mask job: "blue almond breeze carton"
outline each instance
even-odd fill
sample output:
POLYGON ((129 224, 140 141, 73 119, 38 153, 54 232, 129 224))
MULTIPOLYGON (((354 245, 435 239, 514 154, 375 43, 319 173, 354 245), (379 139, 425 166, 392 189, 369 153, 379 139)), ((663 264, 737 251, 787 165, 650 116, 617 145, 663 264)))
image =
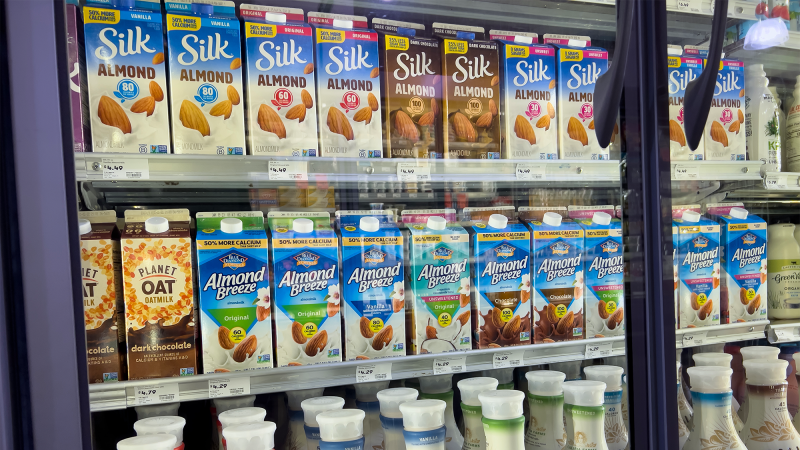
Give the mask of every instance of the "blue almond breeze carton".
POLYGON ((729 213, 718 217, 721 231, 721 285, 720 294, 723 323, 733 323, 767 319, 767 223, 758 216, 748 214, 747 210, 734 206, 729 213))
POLYGON ((273 367, 272 344, 271 298, 269 286, 268 244, 262 212, 224 212, 202 213, 196 215, 197 228, 196 245, 198 272, 198 281, 203 349, 203 373, 213 373, 217 371, 239 371, 273 367))
POLYGON ((681 218, 673 220, 678 229, 678 251, 677 260, 679 271, 680 327, 685 328, 720 324, 720 228, 719 224, 703 217, 696 211, 688 210, 683 212, 681 218))
POLYGON ((403 236, 395 223, 392 211, 337 211, 336 215, 341 242, 342 280, 344 300, 344 316, 345 360, 370 359, 405 355, 405 306, 403 236))
POLYGON ((268 214, 268 222, 272 235, 272 251, 276 338, 276 358, 278 367, 336 362, 341 362, 341 330, 338 240, 330 225, 330 215, 326 212, 293 212, 273 211, 268 214))
POLYGON ((602 337, 624 335, 624 271, 622 229, 621 222, 617 219, 612 219, 610 214, 597 211, 591 219, 579 219, 578 223, 582 226, 585 232, 585 245, 584 249, 585 261, 585 303, 587 312, 586 327, 588 336, 602 335, 602 337))

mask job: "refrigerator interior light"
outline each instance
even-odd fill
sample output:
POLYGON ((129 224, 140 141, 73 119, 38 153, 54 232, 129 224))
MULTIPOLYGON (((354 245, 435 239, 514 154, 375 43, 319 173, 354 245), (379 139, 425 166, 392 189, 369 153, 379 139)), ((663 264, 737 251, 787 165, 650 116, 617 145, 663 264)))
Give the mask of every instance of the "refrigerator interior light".
POLYGON ((780 45, 786 42, 789 37, 787 28, 783 21, 779 18, 772 18, 757 22, 749 29, 745 37, 744 50, 760 50, 780 45))

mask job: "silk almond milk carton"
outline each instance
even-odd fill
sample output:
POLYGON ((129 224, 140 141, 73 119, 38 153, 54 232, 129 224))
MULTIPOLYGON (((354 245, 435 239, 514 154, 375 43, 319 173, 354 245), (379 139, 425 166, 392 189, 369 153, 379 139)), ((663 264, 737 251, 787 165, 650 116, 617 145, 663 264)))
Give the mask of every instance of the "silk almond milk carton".
POLYGON ((524 33, 492 30, 489 37, 501 43, 501 83, 504 102, 505 125, 503 131, 503 149, 505 158, 551 160, 558 159, 558 150, 555 49, 551 46, 538 44, 538 35, 534 33, 524 33))
POLYGON ((366 17, 314 12, 309 12, 307 21, 314 26, 316 56, 320 147, 322 157, 379 158, 383 156, 383 137, 382 132, 378 34, 369 29, 366 17))
POLYGON ((669 92, 669 121, 670 143, 670 160, 702 160, 704 156, 703 139, 701 139, 697 149, 691 151, 686 142, 684 116, 684 102, 686 86, 699 75, 703 68, 703 60, 700 56, 690 54, 684 55, 681 46, 668 45, 668 70, 669 92))
POLYGON ((705 128, 704 138, 705 144, 705 160, 722 160, 729 161, 746 159, 745 111, 745 85, 744 62, 728 59, 721 59, 711 106, 705 128))
MULTIPOLYGON (((589 37, 582 36, 545 35, 545 43, 556 45, 557 51, 557 79, 559 114, 558 128, 559 132, 559 149, 560 159, 609 160, 609 147, 601 148, 598 144, 594 129, 593 95, 597 80, 608 69, 608 52, 604 49, 592 46, 589 37)), ((615 142, 619 129, 615 126, 616 133, 612 133, 611 142, 615 142)))
POLYGON ((444 157, 454 159, 499 159, 501 155, 500 118, 499 114, 500 98, 499 43, 492 41, 484 41, 484 28, 440 23, 433 23, 433 31, 442 41, 443 131, 444 157))
POLYGON ((129 380, 194 375, 197 367, 196 326, 194 314, 192 254, 189 211, 185 209, 163 210, 129 210, 125 211, 125 227, 121 236, 128 357, 129 380))
POLYGON ((720 324, 720 225, 701 216, 697 211, 685 210, 679 218, 672 219, 678 229, 678 249, 677 260, 679 272, 680 328, 686 328, 720 324))
POLYGON ((235 5, 232 1, 214 0, 164 0, 167 12, 167 33, 170 61, 170 95, 172 110, 172 130, 176 153, 231 155, 245 155, 244 114, 240 28, 239 21, 235 15, 235 5))
POLYGON ((384 131, 386 138, 387 155, 394 158, 410 158, 439 159, 443 158, 441 136, 441 67, 440 42, 436 39, 421 37, 425 30, 424 25, 381 19, 373 19, 373 27, 379 34, 381 53, 381 66, 384 77, 384 131))
POLYGON ((91 123, 92 150, 96 152, 139 153, 170 153, 169 109, 165 100, 167 89, 161 9, 160 0, 138 0, 122 4, 116 9, 111 1, 86 2, 83 10, 86 63, 91 123))
POLYGON ((250 153, 256 155, 295 156, 318 156, 316 96, 312 28, 304 23, 304 12, 300 9, 243 4, 240 8, 240 14, 244 20, 246 47, 248 116, 250 153))
POLYGON ((81 11, 77 0, 67 0, 66 5, 66 23, 70 89, 70 95, 72 122, 73 150, 77 152, 91 151, 90 138, 87 83, 86 78, 85 53, 81 16, 81 11))

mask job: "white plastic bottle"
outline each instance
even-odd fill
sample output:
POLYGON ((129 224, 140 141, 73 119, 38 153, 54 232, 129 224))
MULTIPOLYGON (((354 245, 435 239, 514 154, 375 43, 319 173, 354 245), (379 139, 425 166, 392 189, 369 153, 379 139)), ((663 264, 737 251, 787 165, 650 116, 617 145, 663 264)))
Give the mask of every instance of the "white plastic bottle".
POLYGON ((403 417, 400 411, 400 405, 404 403, 417 400, 418 392, 416 389, 400 387, 382 390, 377 395, 380 405, 380 421, 383 429, 384 439, 384 450, 405 450, 406 447, 403 435, 403 417))
POLYGON ((564 398, 564 415, 567 438, 566 450, 608 450, 604 430, 604 420, 605 410, 603 403, 606 386, 603 382, 587 380, 579 380, 563 382, 564 398))
MULTIPOLYGON (((692 355, 696 366, 713 366, 731 368, 732 355, 727 353, 717 352, 710 352, 708 353, 699 353, 692 355)), ((738 415, 738 410, 741 408, 734 396, 731 401, 732 405, 731 414, 737 432, 741 432, 744 426, 744 424, 738 415)))
MULTIPOLYGON (((794 237, 795 225, 788 223, 768 225, 767 271, 768 285, 768 300, 767 307, 769 319, 793 319, 800 318, 800 246, 794 237)), ((800 163, 800 153, 798 153, 798 163, 800 163)), ((800 137, 798 137, 798 146, 800 146, 800 137)), ((800 92, 797 97, 800 101, 800 92)), ((796 169, 800 170, 799 164, 796 169)), ((797 116, 800 117, 800 110, 797 116)))
MULTIPOLYGON (((259 407, 246 407, 225 411, 219 415, 219 421, 221 425, 221 432, 223 432, 228 426, 261 422, 265 421, 266 410, 259 407)), ((221 433, 222 439, 222 448, 227 450, 226 442, 224 438, 224 434, 221 433)))
POLYGON ((403 418, 404 430, 403 434, 407 450, 445 450, 446 431, 445 422, 446 403, 441 400, 431 399, 429 400, 419 400, 402 403, 399 407, 403 418))
MULTIPOLYGON (((178 416, 178 411, 180 406, 180 402, 173 403, 167 403, 151 405, 136 406, 135 409, 137 415, 137 419, 140 420, 151 417, 166 416, 178 416)), ((254 400, 256 396, 252 396, 254 400)))
MULTIPOLYGON (((679 442, 679 446, 678 450, 681 450, 684 446, 689 437, 690 431, 687 425, 684 421, 679 408, 678 427, 679 442)), ((680 407, 680 401, 682 396, 681 375, 681 362, 676 362, 677 370, 677 379, 678 401, 680 407)))
POLYGON ((138 436, 129 438, 119 441, 116 446, 117 450, 171 450, 175 448, 176 442, 175 436, 166 434, 154 434, 156 435, 138 436))
POLYGON ((213 423, 212 430, 212 449, 223 449, 223 443, 222 426, 219 420, 219 415, 229 410, 248 407, 253 407, 256 395, 247 395, 245 396, 237 397, 217 398, 212 400, 211 405, 211 414, 213 423))
POLYGON ((693 421, 694 427, 682 450, 699 450, 709 448, 705 443, 711 442, 715 443, 714 449, 721 450, 734 449, 741 450, 745 448, 734 427, 730 412, 730 407, 732 394, 731 381, 732 369, 714 366, 690 367, 688 371, 692 384, 692 395, 694 411, 693 421))
POLYGON ((459 430, 455 421, 453 406, 453 401, 454 393, 452 387, 452 375, 449 374, 424 377, 420 378, 420 399, 435 399, 442 400, 446 403, 445 418, 445 426, 447 431, 446 450, 461 450, 463 446, 463 438, 459 430))
POLYGON ((557 363, 550 364, 550 369, 556 371, 563 372, 566 376, 566 381, 573 381, 581 379, 581 365, 582 361, 571 361, 567 362, 557 363))
POLYGON ((357 409, 344 409, 340 410, 333 410, 324 412, 317 415, 317 420, 320 426, 320 450, 364 450, 363 422, 365 415, 364 411, 357 409))
POLYGON ((526 373, 528 384, 529 423, 525 438, 525 450, 561 450, 566 444, 567 435, 564 426, 563 414, 564 404, 564 395, 562 386, 566 376, 563 372, 544 370, 526 373))
POLYGON ((745 128, 748 160, 761 160, 765 163, 760 170, 773 172, 780 170, 780 133, 778 119, 776 114, 777 106, 768 88, 769 82, 761 64, 752 64, 745 67, 745 128))
POLYGON ((800 172, 800 75, 798 75, 793 93, 793 98, 791 108, 787 111, 786 128, 786 151, 787 171, 792 172, 800 172))
POLYGON ((286 391, 289 413, 289 423, 288 430, 284 445, 285 450, 306 450, 308 447, 306 441, 304 415, 301 405, 302 401, 310 398, 319 397, 323 395, 324 388, 315 388, 311 389, 286 391))
POLYGON ((304 427, 308 450, 319 450, 319 425, 316 419, 317 415, 323 412, 333 410, 341 410, 345 403, 343 398, 332 396, 325 396, 302 400, 301 405, 304 415, 304 427))
POLYGON ((486 441, 484 433, 484 427, 482 421, 482 414, 481 403, 478 396, 481 392, 497 390, 499 383, 497 379, 485 376, 479 377, 469 378, 459 381, 457 385, 460 392, 461 400, 461 408, 464 421, 464 437, 463 450, 482 450, 486 449, 486 441))
MULTIPOLYGON (((754 359, 777 359, 780 352, 779 348, 767 346, 751 346, 749 347, 742 347, 740 350, 743 362, 754 359)), ((740 420, 746 423, 748 416, 748 392, 746 388, 745 395, 741 403, 738 413, 740 420)))
POLYGON ((169 434, 176 437, 175 450, 184 450, 183 435, 183 430, 187 421, 183 417, 177 416, 158 416, 139 420, 134 423, 134 429, 138 436, 152 435, 157 434, 169 434))
POLYGON ((610 450, 623 450, 627 447, 629 439, 627 429, 622 418, 622 379, 623 369, 619 367, 607 365, 596 365, 584 369, 587 380, 591 380, 604 382, 606 386, 604 395, 605 423, 604 427, 606 444, 610 450))
POLYGON ((355 385, 356 395, 356 407, 365 412, 365 417, 363 427, 366 448, 371 449, 382 446, 384 440, 382 427, 380 421, 380 405, 377 395, 378 392, 388 388, 390 381, 377 381, 379 382, 359 383, 355 385))
POLYGON ((223 437, 225 438, 228 450, 273 450, 275 446, 274 443, 274 436, 276 429, 276 424, 268 421, 254 423, 234 425, 223 429, 223 437))
POLYGON ((498 382, 497 390, 510 390, 515 389, 514 382, 514 368, 504 368, 500 369, 484 370, 480 372, 483 377, 488 377, 495 378, 498 382))
MULTIPOLYGON (((687 398, 687 392, 689 392, 688 388, 689 384, 685 382, 682 371, 678 368, 678 405, 679 415, 686 426, 690 431, 692 428, 692 418, 693 412, 692 407, 687 398)), ((677 349, 678 354, 676 359, 680 365, 682 349, 677 349)))
POLYGON ((525 421, 523 414, 523 403, 526 395, 522 392, 515 390, 490 390, 479 393, 478 397, 481 403, 483 417, 482 419, 486 441, 486 449, 524 449, 525 421))
POLYGON ((778 163, 780 164, 779 171, 786 171, 785 162, 786 158, 785 153, 786 125, 786 115, 783 108, 782 101, 777 91, 777 86, 769 86, 769 90, 773 100, 777 106, 775 113, 779 130, 780 144, 780 149, 778 163))
POLYGON ((628 412, 628 398, 627 375, 627 356, 613 356, 604 358, 604 363, 607 365, 611 365, 623 368, 622 385, 622 415, 625 426, 627 430, 630 430, 628 412))
POLYGON ((748 450, 772 450, 776 448, 795 448, 800 447, 800 437, 791 421, 787 406, 787 393, 786 370, 789 362, 781 359, 752 359, 744 362, 747 380, 749 412, 744 428, 740 434, 741 439, 748 450))
MULTIPOLYGON (((794 417, 793 423, 796 429, 800 429, 800 410, 794 417)), ((800 352, 792 354, 792 356, 795 362, 795 367, 800 368, 800 357, 800 352)), ((793 374, 796 378, 800 385, 800 369, 797 370, 795 374, 793 374)))

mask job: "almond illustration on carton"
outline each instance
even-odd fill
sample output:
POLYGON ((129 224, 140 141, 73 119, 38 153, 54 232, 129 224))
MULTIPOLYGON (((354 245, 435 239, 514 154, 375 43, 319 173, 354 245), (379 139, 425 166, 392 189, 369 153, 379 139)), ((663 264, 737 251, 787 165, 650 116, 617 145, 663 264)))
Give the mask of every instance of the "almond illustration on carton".
POLYGON ((249 336, 239 343, 234 351, 232 356, 235 361, 241 363, 245 361, 247 357, 252 356, 255 352, 257 348, 257 340, 255 335, 249 336))
POLYGON ((131 106, 130 111, 134 113, 138 113, 147 112, 148 117, 153 114, 155 106, 155 99, 151 96, 147 96, 137 101, 131 106))
POLYGON ((307 109, 303 103, 296 105, 291 108, 287 111, 285 117, 289 120, 293 120, 298 119, 301 124, 305 118, 307 109))
POLYGON ((457 138, 470 142, 476 142, 477 138, 477 133, 471 121, 461 112, 456 112, 451 119, 454 130, 457 138))
MULTIPOLYGON (((553 106, 549 101, 547 104, 547 109, 549 117, 550 115, 551 120, 554 119, 555 119, 555 110, 553 106)), ((553 81, 550 83, 552 84, 555 82, 553 81)))
POLYGON ((314 103, 313 100, 312 96, 310 94, 307 90, 303 89, 301 92, 301 99, 305 107, 308 109, 312 108, 314 103))
POLYGON ((304 68, 303 73, 307 75, 307 74, 311 74, 314 70, 314 64, 312 63, 308 63, 304 68))
POLYGON ((749 301, 747 298, 747 289, 743 288, 740 288, 740 302, 744 305, 748 305, 749 301))
POLYGON ((369 93, 367 97, 368 101, 368 104, 372 111, 377 111, 379 107, 379 104, 377 99, 373 93, 369 93))
POLYGON ((518 138, 528 141, 530 145, 536 144, 536 139, 534 131, 529 122, 522 115, 518 115, 515 120, 514 132, 518 138))
MULTIPOLYGON (((568 122, 567 132, 569 137, 574 140, 579 141, 584 146, 588 145, 588 136, 583 126, 579 120, 575 117, 571 117, 568 122)), ((593 126, 593 120, 591 125, 589 126, 593 126)))
POLYGON ((327 118, 327 126, 332 133, 343 135, 348 140, 354 140, 354 132, 345 114, 340 111, 335 107, 329 107, 327 118))
POLYGON ((432 98, 430 102, 431 110, 434 116, 438 116, 439 114, 439 105, 436 99, 437 98, 432 98))
POLYGON ((417 122, 419 126, 428 126, 432 125, 435 119, 435 115, 433 111, 429 111, 421 116, 420 117, 417 122))
POLYGON ((544 128, 546 132, 549 129, 551 120, 549 115, 544 115, 537 121, 536 126, 538 128, 544 128))
POLYGON ((307 346, 306 344, 305 352, 308 356, 312 357, 314 356, 327 345, 328 339, 327 332, 326 330, 322 330, 309 340, 307 346))
POLYGON ((469 295, 461 294, 460 295, 460 307, 462 308, 468 305, 470 300, 470 299, 469 295))
POLYGON ((231 70, 235 70, 240 68, 241 66, 241 59, 239 58, 235 58, 231 61, 230 68, 231 70))
POLYGON ((729 144, 727 134, 725 130, 721 124, 717 121, 713 121, 710 132, 710 136, 713 141, 718 142, 724 146, 724 147, 728 147, 729 144))
POLYGON ((107 96, 101 96, 98 107, 98 117, 103 124, 118 128, 125 134, 132 133, 130 121, 122 107, 114 100, 107 96))
POLYGON ((460 325, 464 326, 467 324, 470 319, 471 314, 472 313, 468 310, 458 315, 457 320, 462 324, 460 325))
POLYGON ((257 319, 259 322, 265 320, 270 317, 270 309, 259 305, 257 308, 257 319))
POLYGON ((392 301, 393 311, 394 313, 398 313, 400 311, 404 308, 404 299, 398 298, 394 298, 392 301))
POLYGON ((261 104, 258 111, 257 120, 260 128, 264 131, 274 133, 281 139, 286 138, 286 130, 279 115, 272 108, 265 104, 261 104))
POLYGON ((761 300, 760 294, 759 294, 748 304, 747 311, 749 315, 751 315, 755 313, 760 308, 761 300))
POLYGON ((512 339, 518 335, 520 328, 521 324, 521 320, 520 316, 516 315, 505 325, 502 331, 502 336, 506 339, 512 339))
MULTIPOLYGON (((614 322, 614 327, 622 322, 624 314, 624 310, 620 308, 619 308, 615 310, 615 311, 609 318, 608 323, 609 321, 609 325, 614 322)), ((610 329, 615 329, 613 328, 609 326, 610 329)))
POLYGON ((153 65, 157 65, 163 63, 165 58, 163 52, 158 52, 153 56, 152 63, 153 65))
POLYGON ((682 146, 686 146, 685 135, 678 122, 674 120, 669 120, 669 128, 670 140, 674 141, 682 146))
POLYGON ((149 84, 149 91, 152 97, 158 102, 162 101, 164 97, 164 93, 162 89, 159 84, 155 81, 151 81, 149 84))
POLYGON ((598 303, 598 312, 599 316, 603 319, 607 319, 609 316, 609 314, 606 309, 606 304, 604 301, 600 300, 598 303))
POLYGON ((370 124, 372 116, 372 111, 371 107, 365 107, 360 109, 354 114, 353 119, 356 122, 363 122, 366 124, 370 124))
POLYGON ((492 99, 490 99, 488 103, 489 108, 489 112, 490 112, 492 116, 496 116, 498 113, 498 109, 496 104, 494 100, 492 99))
POLYGON ((741 109, 739 109, 737 110, 738 114, 738 120, 740 124, 743 124, 744 122, 745 117, 741 109))
POLYGON ((591 130, 593 130, 595 129, 594 120, 591 120, 587 128, 591 130))
POLYGON ((356 360, 369 360, 370 358, 366 356, 360 355, 356 357, 356 360))
POLYGON ((230 330, 224 326, 220 326, 218 330, 218 339, 220 346, 224 349, 228 350, 233 349, 235 345, 232 341, 229 336, 230 330))
POLYGON ((555 79, 554 79, 552 80, 551 80, 548 86, 548 89, 553 89, 555 86, 555 79))
POLYGON ((730 125, 728 129, 728 131, 737 133, 738 135, 740 128, 740 123, 737 121, 733 121, 730 125))
POLYGON ((741 89, 739 95, 739 97, 744 97, 745 93, 745 90, 743 89, 741 89))
POLYGON ((219 116, 224 116, 225 120, 229 118, 232 112, 232 102, 229 100, 225 100, 219 102, 213 106, 209 112, 209 114, 216 117, 219 116))
POLYGON ((551 303, 547 305, 547 316, 548 322, 552 324, 556 323, 560 320, 559 319, 556 313, 556 306, 551 303))
POLYGON ((697 299, 698 297, 696 293, 691 293, 690 297, 691 307, 696 311, 700 309, 700 306, 697 299))
POLYGON ((491 82, 491 86, 495 86, 499 84, 499 77, 500 76, 496 75, 492 77, 491 82))
POLYGON ((303 329, 302 325, 298 322, 292 322, 292 337, 294 341, 298 344, 305 344, 307 341, 307 339, 303 333, 303 329))
POLYGON ((574 314, 571 310, 559 320, 556 327, 556 333, 561 335, 565 334, 568 330, 572 328, 574 323, 574 314))
MULTIPOLYGON (((403 110, 398 110, 395 114, 394 122, 395 128, 400 135, 404 138, 416 142, 419 138, 419 131, 409 116, 403 110)), ((422 118, 420 118, 420 125, 422 125, 422 118)))
POLYGON ((230 101, 233 105, 238 105, 240 102, 240 96, 238 92, 235 88, 234 86, 230 85, 227 88, 227 96, 230 101))
POLYGON ((376 67, 372 69, 370 73, 370 78, 375 78, 379 76, 379 69, 380 68, 376 67))
POLYGON ((359 324, 361 335, 365 338, 373 338, 374 334, 370 327, 370 320, 365 317, 361 317, 359 324))
POLYGON ((340 309, 339 305, 334 303, 328 302, 327 307, 327 311, 328 317, 332 317, 339 313, 340 309))
POLYGON ((426 337, 429 339, 436 339, 437 337, 437 332, 435 328, 431 326, 426 326, 426 337))
POLYGON ((698 317, 700 320, 704 320, 710 315, 713 310, 713 302, 710 298, 698 311, 698 317))
POLYGON ((493 116, 491 112, 487 112, 480 116, 476 122, 476 126, 480 128, 486 128, 491 126, 493 118, 493 116))
POLYGON ((207 120, 204 116, 202 110, 189 100, 183 100, 180 110, 179 115, 180 120, 184 127, 196 130, 201 133, 202 136, 210 136, 210 127, 207 120))
POLYGON ((502 327, 504 323, 501 316, 501 311, 498 307, 494 307, 492 310, 492 322, 494 326, 498 329, 502 327))
POLYGON ((378 332, 375 336, 372 343, 372 347, 377 351, 381 350, 390 343, 393 336, 393 329, 391 325, 388 325, 378 332))

